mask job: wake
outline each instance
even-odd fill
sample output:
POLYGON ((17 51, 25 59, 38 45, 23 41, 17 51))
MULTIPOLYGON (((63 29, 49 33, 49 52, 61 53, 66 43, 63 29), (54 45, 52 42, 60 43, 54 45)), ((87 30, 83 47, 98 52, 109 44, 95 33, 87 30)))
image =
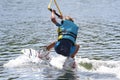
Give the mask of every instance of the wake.
MULTIPOLYGON (((108 60, 110 61, 95 60, 91 60, 87 58, 82 58, 77 56, 75 59, 75 60, 77 64, 77 69, 74 71, 80 72, 81 75, 85 74, 83 75, 87 76, 90 75, 94 75, 93 78, 99 76, 97 75, 101 76, 101 74, 107 74, 107 76, 112 78, 113 76, 117 76, 115 77, 120 79, 120 61, 116 61, 108 60)), ((34 66, 36 66, 40 67, 38 66, 54 69, 54 70, 56 69, 61 70, 63 69, 63 65, 65 61, 66 58, 62 56, 58 55, 59 56, 52 56, 51 54, 50 58, 51 56, 51 60, 47 62, 47 61, 42 60, 37 57, 34 56, 30 58, 29 56, 25 54, 22 54, 16 58, 9 61, 3 65, 3 67, 8 68, 23 67, 27 66, 31 64, 37 64, 34 66)))

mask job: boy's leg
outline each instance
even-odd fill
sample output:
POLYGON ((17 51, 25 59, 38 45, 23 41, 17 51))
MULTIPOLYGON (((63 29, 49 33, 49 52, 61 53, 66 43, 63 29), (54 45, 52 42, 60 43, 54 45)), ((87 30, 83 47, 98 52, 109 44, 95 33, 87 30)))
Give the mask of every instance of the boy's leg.
POLYGON ((53 48, 56 42, 54 42, 52 43, 45 48, 49 51, 52 47, 53 48))
POLYGON ((76 67, 76 63, 74 58, 68 57, 67 57, 63 65, 63 69, 68 70, 75 69, 76 67))
POLYGON ((71 56, 71 58, 74 58, 78 51, 80 46, 76 44, 75 45, 75 50, 71 56))
POLYGON ((71 48, 71 53, 70 54, 71 56, 67 58, 66 59, 63 66, 64 69, 72 69, 70 68, 75 69, 76 67, 76 63, 74 58, 77 53, 79 49, 79 45, 76 44, 76 45, 71 48))

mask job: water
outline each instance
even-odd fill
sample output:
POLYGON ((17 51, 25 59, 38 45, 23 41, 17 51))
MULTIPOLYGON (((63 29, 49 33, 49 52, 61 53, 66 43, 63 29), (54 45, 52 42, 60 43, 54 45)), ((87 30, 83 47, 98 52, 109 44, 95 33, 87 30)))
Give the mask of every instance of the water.
MULTIPOLYGON (((80 28, 79 29, 79 34, 77 39, 77 43, 80 44, 81 47, 76 58, 78 65, 78 70, 75 72, 67 72, 63 71, 59 68, 54 68, 47 65, 40 64, 34 63, 30 63, 27 58, 26 59, 20 51, 25 48, 32 48, 38 50, 42 48, 44 46, 49 44, 53 41, 55 41, 57 36, 56 33, 56 26, 53 25, 50 20, 50 13, 47 9, 47 6, 49 2, 49 0, 1 0, 0 3, 0 80, 120 80, 120 45, 120 4, 119 6, 120 1, 118 0, 73 0, 67 1, 63 0, 58 2, 62 11, 65 15, 69 15, 73 17, 80 28), (6 66, 3 66, 7 64, 10 64, 6 66)), ((58 56, 58 57, 53 56, 51 57, 57 61, 61 62, 60 61, 62 58, 58 56)), ((57 67, 58 67, 63 64, 61 63, 57 63, 53 64, 54 62, 51 64, 57 67)), ((51 55, 55 54, 54 50, 52 50, 51 55)), ((55 9, 55 6, 51 6, 54 7, 55 9)))

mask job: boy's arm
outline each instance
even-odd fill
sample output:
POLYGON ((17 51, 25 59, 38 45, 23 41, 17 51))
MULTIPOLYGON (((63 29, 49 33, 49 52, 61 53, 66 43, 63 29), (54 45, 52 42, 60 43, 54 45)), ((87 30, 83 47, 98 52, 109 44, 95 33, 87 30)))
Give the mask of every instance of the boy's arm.
MULTIPOLYGON (((60 25, 57 21, 55 15, 56 11, 55 13, 55 10, 52 10, 51 20, 56 26, 60 26, 60 25)), ((63 19, 63 16, 61 14, 60 17, 57 18, 63 19)))
POLYGON ((51 20, 54 24, 58 24, 57 23, 55 15, 55 10, 52 10, 51 20))

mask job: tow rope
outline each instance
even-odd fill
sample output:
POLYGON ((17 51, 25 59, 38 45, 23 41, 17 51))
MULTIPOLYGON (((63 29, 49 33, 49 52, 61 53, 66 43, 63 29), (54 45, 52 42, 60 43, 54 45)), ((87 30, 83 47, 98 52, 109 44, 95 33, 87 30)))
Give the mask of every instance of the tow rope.
MULTIPOLYGON (((62 13, 56 1, 57 0, 54 0, 54 2, 58 10, 59 14, 55 12, 55 13, 58 17, 62 16, 62 13)), ((51 5, 52 5, 53 0, 50 0, 49 4, 48 5, 48 10, 52 11, 51 5)))

